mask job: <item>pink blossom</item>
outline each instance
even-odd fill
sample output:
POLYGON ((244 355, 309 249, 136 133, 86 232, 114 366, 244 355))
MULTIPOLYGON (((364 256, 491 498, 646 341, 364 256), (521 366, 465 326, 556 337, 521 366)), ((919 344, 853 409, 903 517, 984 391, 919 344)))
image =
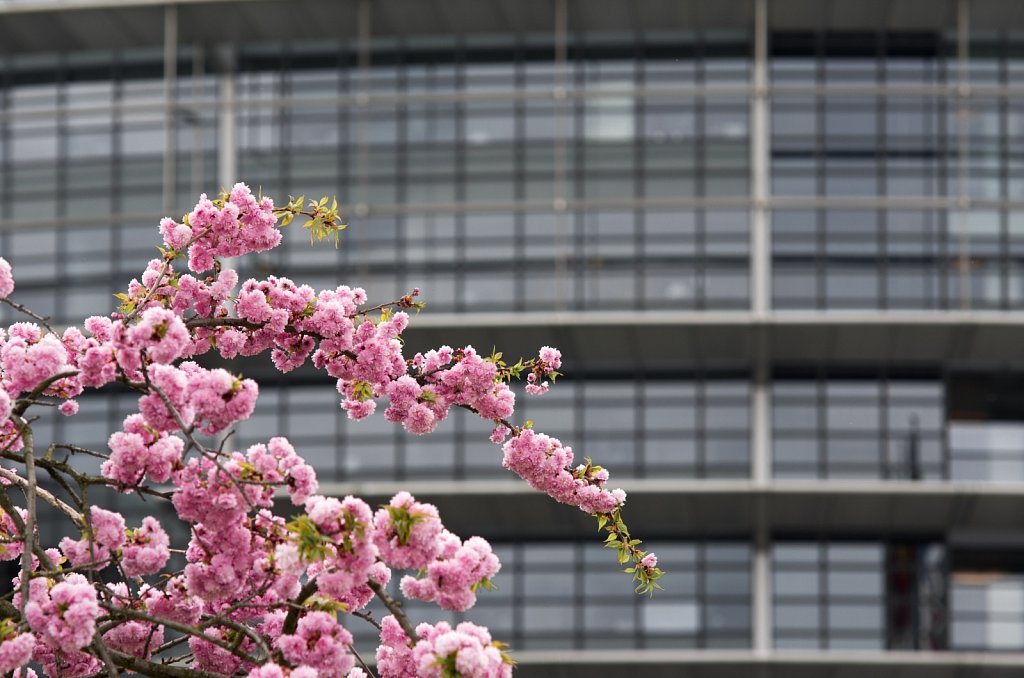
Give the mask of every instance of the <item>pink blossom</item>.
POLYGON ((499 424, 492 431, 490 438, 491 442, 502 445, 512 431, 507 426, 499 424))
POLYGON ((454 629, 445 621, 435 625, 421 624, 415 629, 418 639, 411 651, 403 651, 397 646, 400 641, 393 630, 381 631, 382 644, 378 652, 378 665, 382 678, 390 678, 400 676, 414 676, 426 678, 440 678, 447 675, 458 675, 464 678, 507 678, 511 676, 512 667, 492 641, 487 629, 468 622, 461 623, 454 629), (382 666, 381 655, 385 647, 384 661, 382 666))
POLYGON ((10 417, 13 407, 12 399, 5 389, 0 386, 0 424, 6 422, 10 417))
POLYGON ((413 496, 407 492, 399 492, 391 500, 388 506, 380 509, 374 514, 374 525, 373 540, 380 551, 380 557, 391 566, 400 569, 421 569, 426 567, 436 558, 440 544, 438 540, 442 527, 436 507, 430 504, 416 502, 413 496))
POLYGON ((54 585, 48 592, 43 589, 26 603, 25 614, 30 627, 41 641, 53 648, 65 652, 71 652, 87 646, 91 641, 96 628, 96 619, 100 613, 95 590, 85 577, 76 573, 66 574, 64 580, 54 585))
MULTIPOLYGON (((19 558, 23 551, 24 541, 13 520, 10 515, 0 509, 0 561, 7 561, 19 558)), ((27 510, 16 507, 23 524, 27 517, 27 510)))
POLYGON ((112 452, 110 458, 102 464, 101 471, 104 476, 127 488, 138 486, 146 475, 155 482, 165 482, 170 478, 172 470, 180 463, 184 446, 183 441, 179 438, 158 432, 148 425, 141 414, 128 415, 124 422, 124 430, 111 435, 108 441, 108 445, 112 452))
POLYGON ((253 380, 237 378, 222 369, 205 369, 191 362, 186 362, 179 367, 188 374, 189 401, 195 412, 195 424, 201 432, 211 435, 221 432, 237 422, 245 420, 252 414, 258 394, 258 386, 253 380))
POLYGON ((376 654, 378 674, 383 678, 404 678, 417 676, 418 672, 415 664, 410 646, 411 639, 407 636, 397 619, 391 614, 381 619, 380 644, 377 649, 376 654))
MULTIPOLYGON (((195 665, 200 669, 229 676, 234 674, 241 669, 247 669, 252 665, 244 664, 241 659, 227 650, 199 637, 191 636, 188 642, 189 647, 195 657, 195 665)), ((217 627, 204 630, 205 636, 219 640, 226 640, 228 636, 227 630, 217 627)), ((238 645, 243 651, 252 652, 254 645, 253 641, 248 637, 244 637, 238 645)))
POLYGON ((135 347, 146 349, 149 356, 155 363, 166 364, 181 356, 189 340, 188 330, 181 319, 170 310, 152 306, 144 311, 139 322, 128 331, 128 338, 135 347))
POLYGON ((6 259, 0 256, 0 300, 7 297, 14 292, 15 284, 11 266, 6 259))
POLYGON ((79 403, 74 400, 66 400, 58 408, 61 414, 68 416, 72 416, 78 413, 79 409, 79 403))
POLYGON ((561 366, 561 354, 559 350, 548 346, 544 346, 539 351, 539 359, 548 365, 549 370, 558 370, 561 366))
POLYGON ((0 672, 5 674, 28 663, 31 659, 35 643, 32 633, 21 633, 0 642, 0 672))
POLYGON ((199 621, 202 610, 202 600, 189 593, 183 577, 178 576, 169 580, 162 590, 154 588, 144 587, 140 594, 150 615, 182 624, 195 625, 199 621))
POLYGON ((625 493, 620 490, 608 491, 604 486, 608 477, 607 472, 589 465, 572 468, 573 455, 571 448, 562 446, 559 440, 529 429, 524 429, 503 445, 504 456, 503 466, 521 476, 534 488, 545 493, 560 502, 574 505, 588 513, 608 513, 625 503, 625 493))
POLYGON ((167 534, 155 518, 148 516, 143 519, 143 526, 131 533, 123 550, 122 568, 127 576, 137 576, 155 574, 165 565, 170 556, 169 546, 170 542, 167 534))
MULTIPOLYGON (((113 650, 137 657, 147 659, 152 655, 153 650, 163 643, 164 626, 140 620, 133 619, 120 622, 102 635, 104 640, 113 650)), ((140 608, 144 606, 137 600, 133 601, 129 595, 127 585, 122 582, 107 585, 108 591, 111 595, 112 601, 118 608, 140 608)))
MULTIPOLYGON (((92 655, 79 651, 61 651, 43 643, 37 643, 33 656, 33 660, 41 665, 45 676, 58 676, 62 678, 79 678, 97 673, 102 667, 102 663, 92 655)), ((29 669, 29 673, 35 674, 29 669)))
POLYGON ((108 563, 113 553, 123 545, 125 538, 125 521, 121 515, 92 505, 90 509, 90 520, 81 540, 75 541, 67 537, 63 538, 60 543, 61 549, 74 566, 89 569, 100 569, 108 563))
POLYGON ((409 576, 404 577, 401 582, 401 590, 406 597, 427 601, 434 601, 442 608, 457 611, 465 611, 476 603, 476 591, 479 586, 487 584, 500 569, 500 564, 487 541, 479 537, 471 537, 451 554, 437 560, 428 565, 424 578, 419 579, 409 576))
POLYGON ((58 374, 71 370, 66 350, 59 338, 51 334, 43 334, 36 325, 28 323, 17 323, 10 327, 10 335, 7 342, 0 347, 0 362, 6 381, 5 388, 9 394, 18 394, 25 391, 30 391, 43 382, 58 374))
POLYGON ((321 678, 347 673, 354 665, 355 659, 348 650, 352 643, 352 635, 338 624, 334 614, 313 611, 300 618, 294 634, 286 634, 279 637, 276 644, 286 659, 293 664, 302 664, 318 669, 321 678))
POLYGON ((171 249, 180 250, 185 247, 192 236, 192 229, 188 226, 184 224, 178 224, 173 219, 167 218, 163 218, 160 222, 159 230, 165 244, 171 249))

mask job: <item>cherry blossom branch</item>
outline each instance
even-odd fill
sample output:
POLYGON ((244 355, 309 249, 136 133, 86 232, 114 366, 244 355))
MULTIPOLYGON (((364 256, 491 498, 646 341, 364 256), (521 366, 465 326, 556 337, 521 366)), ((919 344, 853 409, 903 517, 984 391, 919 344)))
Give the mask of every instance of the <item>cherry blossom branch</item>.
POLYGON ((376 678, 376 674, 374 673, 363 659, 354 646, 354 645, 349 646, 349 650, 354 656, 360 665, 370 678, 376 678))
MULTIPOLYGON (((124 318, 125 323, 129 322, 142 311, 158 289, 163 285, 163 279, 176 255, 169 252, 163 257, 163 262, 154 283, 147 289, 146 293, 142 299, 135 303, 134 308, 124 318)), ((204 237, 210 232, 211 228, 207 228, 199 233, 194 235, 182 249, 185 249, 204 237)))
MULTIPOLYGON (((208 628, 213 624, 202 624, 198 628, 136 610, 107 603, 101 601, 100 606, 106 610, 111 620, 120 617, 158 624, 180 633, 199 638, 229 652, 242 659, 249 662, 259 661, 240 648, 228 642, 203 633, 204 629, 208 628)), ((233 626, 240 626, 233 622, 229 623, 233 626)), ((222 623, 226 620, 218 620, 218 623, 222 623)))
POLYGON ((396 600, 379 584, 373 580, 369 580, 368 584, 374 593, 397 620, 411 642, 415 641, 416 635, 415 631, 408 617, 402 608, 401 602, 396 600))
POLYGON ((22 304, 13 301, 8 298, 0 298, 0 302, 2 302, 13 308, 19 312, 28 316, 34 319, 44 326, 51 334, 57 335, 56 331, 48 324, 49 317, 38 314, 22 304))
POLYGON ((251 510, 255 510, 253 503, 245 492, 236 478, 220 462, 219 455, 198 442, 193 435, 190 427, 186 426, 179 413, 170 399, 162 389, 150 381, 148 374, 144 371, 146 382, 146 387, 157 393, 172 416, 181 433, 185 436, 191 447, 195 447, 200 454, 215 464, 219 471, 224 474, 230 483, 238 489, 241 496, 251 510))
POLYGON ((354 617, 361 619, 367 622, 377 629, 378 633, 381 629, 381 626, 373 617, 369 612, 363 612, 358 610, 354 610, 348 613, 354 617))
POLYGON ((99 632, 95 632, 93 642, 90 647, 94 650, 102 661, 109 678, 118 678, 119 673, 109 649, 104 642, 99 632))
POLYGON ((12 417, 20 417, 32 405, 34 400, 38 397, 56 382, 62 379, 76 376, 80 373, 76 370, 67 370, 58 373, 42 381, 24 398, 19 399, 12 410, 12 417))
MULTIPOLYGON (((79 529, 83 526, 81 514, 72 507, 45 489, 36 485, 33 491, 42 499, 68 517, 79 529)), ((17 485, 27 492, 29 489, 30 482, 9 469, 0 467, 0 476, 13 484, 17 485)))
MULTIPOLYGON (((24 534, 25 530, 25 523, 22 519, 19 513, 11 501, 6 491, 0 491, 0 507, 10 518, 19 534, 24 534)), ((43 549, 38 544, 34 544, 34 551, 42 566, 53 570, 55 567, 52 561, 43 549)))
MULTIPOLYGON (((109 654, 116 665, 131 671, 154 678, 225 678, 222 674, 214 673, 191 667, 179 667, 164 663, 157 663, 130 655, 125 654, 109 649, 109 654)), ((206 641, 212 641, 207 636, 206 641)))
POLYGON ((303 609, 302 604, 317 591, 318 587, 316 579, 312 578, 302 587, 300 591, 292 601, 293 605, 289 609, 282 627, 282 634, 290 634, 294 633, 297 625, 299 611, 303 609))
POLYGON ((16 419, 16 423, 22 427, 21 437, 24 447, 25 466, 27 478, 27 487, 25 487, 26 505, 26 517, 23 529, 23 535, 24 545, 22 555, 20 589, 21 587, 21 611, 23 618, 29 595, 29 581, 32 568, 32 556, 35 544, 36 516, 36 496, 37 486, 34 463, 33 437, 30 425, 22 420, 20 415, 16 417, 12 414, 12 419, 16 419))

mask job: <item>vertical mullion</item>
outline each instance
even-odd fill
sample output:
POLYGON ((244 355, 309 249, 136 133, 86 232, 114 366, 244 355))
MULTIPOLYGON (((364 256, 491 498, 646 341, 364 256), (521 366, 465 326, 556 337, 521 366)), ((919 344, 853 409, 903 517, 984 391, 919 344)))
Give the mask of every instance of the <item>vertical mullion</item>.
MULTIPOLYGON (((567 238, 563 233, 563 263, 565 270, 564 278, 569 288, 565 294, 569 310, 583 310, 585 302, 586 278, 588 264, 585 258, 585 235, 587 218, 595 213, 576 208, 571 210, 567 223, 569 233, 567 238)), ((590 139, 586 131, 590 113, 585 97, 571 97, 575 120, 575 131, 574 156, 571 169, 572 186, 569 204, 583 201, 586 197, 585 189, 587 178, 586 170, 590 139)), ((568 66, 571 70, 571 80, 574 92, 587 92, 587 70, 588 46, 583 31, 574 36, 575 49, 569 56, 568 66)))
POLYGON ((707 446, 706 441, 707 433, 706 429, 707 409, 707 387, 706 376, 702 373, 698 373, 695 378, 695 415, 695 422, 696 428, 694 437, 696 442, 695 449, 696 462, 695 477, 702 478, 707 478, 706 461, 706 452, 707 446))
MULTIPOLYGON (((753 203, 750 214, 750 229, 751 257, 749 265, 750 293, 749 306, 756 318, 766 319, 771 309, 770 283, 771 277, 771 255, 768 207, 769 194, 768 57, 768 0, 754 0, 753 53, 753 88, 749 113, 751 134, 748 139, 751 168, 751 184, 753 203)), ((771 652, 773 642, 771 536, 767 520, 766 496, 761 495, 753 504, 755 512, 751 534, 753 543, 751 563, 751 644, 755 652, 763 658, 771 652)), ((758 488, 768 488, 772 478, 769 378, 771 370, 768 354, 768 339, 763 327, 755 329, 754 363, 751 371, 750 412, 751 460, 749 475, 758 488)))
POLYGON ((707 569, 707 544, 697 542, 694 546, 695 554, 695 571, 698 619, 697 632, 695 642, 696 648, 706 648, 708 644, 707 634, 708 620, 708 590, 706 573, 707 569))
POLYGON ((586 635, 585 620, 585 606, 586 600, 584 583, 586 570, 584 560, 583 546, 579 541, 571 542, 573 557, 573 610, 574 616, 573 645, 574 649, 583 649, 586 635))
MULTIPOLYGON (((633 151, 634 169, 634 197, 639 202, 645 202, 647 194, 646 155, 646 144, 645 127, 647 98, 638 92, 634 97, 633 151)), ((633 261, 633 303, 635 308, 646 310, 647 306, 644 291, 645 265, 646 261, 642 254, 643 249, 644 208, 636 208, 633 213, 633 244, 634 248, 633 261)), ((646 87, 645 52, 641 34, 637 32, 635 36, 636 42, 634 57, 634 79, 638 90, 642 92, 646 87)))
MULTIPOLYGON (((1009 200, 1009 110, 1008 99, 1002 92, 997 99, 999 119, 999 186, 1000 184, 999 197, 1003 204, 999 210, 1000 222, 1000 251, 999 255, 1001 306, 1002 310, 1009 310, 1012 305, 1010 280, 1011 272, 1009 253, 1009 214, 1005 202, 1009 200)), ((1000 32, 999 54, 999 81, 1001 90, 1009 85, 1008 68, 1008 48, 1006 31, 1000 32)))
POLYGON ((957 104, 958 183, 957 198, 959 243, 957 265, 959 273, 959 306, 961 310, 968 310, 972 304, 970 242, 969 235, 969 212, 971 204, 969 189, 969 173, 970 139, 968 123, 971 112, 969 62, 969 38, 970 0, 958 0, 957 13, 957 57, 958 71, 957 104))
POLYGON ((818 478, 829 478, 828 442, 829 434, 827 422, 828 404, 827 378, 820 367, 816 378, 817 404, 817 426, 818 448, 818 478))
POLYGON ((941 376, 941 381, 943 385, 942 392, 943 399, 942 408, 941 438, 940 445, 941 446, 940 477, 944 480, 952 480, 951 475, 951 451, 949 431, 949 410, 948 397, 951 387, 951 375, 948 369, 944 369, 941 376))
MULTIPOLYGON (((818 310, 826 309, 826 281, 827 266, 825 246, 826 240, 826 210, 820 206, 816 211, 815 276, 815 305, 818 310)), ((825 177, 827 157, 825 129, 826 119, 825 110, 827 94, 819 93, 816 97, 816 122, 814 164, 815 180, 815 194, 820 197, 825 195, 825 177)), ((816 35, 816 60, 815 77, 819 92, 827 90, 825 80, 824 36, 819 31, 816 35)))
POLYGON ((176 132, 177 120, 175 103, 176 97, 177 64, 178 20, 177 5, 169 4, 164 7, 163 26, 163 79, 164 99, 163 103, 164 131, 163 186, 163 212, 170 213, 174 209, 176 186, 176 132))
POLYGON ((514 157, 514 190, 513 197, 517 207, 514 213, 513 234, 514 242, 513 265, 513 283, 514 287, 513 308, 516 312, 524 312, 528 307, 526 283, 528 267, 526 249, 525 223, 526 219, 523 204, 526 199, 527 174, 526 169, 526 117, 528 109, 524 94, 526 90, 526 81, 525 49, 522 36, 517 36, 514 58, 514 87, 516 95, 513 107, 514 141, 513 153, 514 157))
POLYGON ((468 311, 465 292, 467 288, 466 280, 467 268, 466 254, 467 222, 466 201, 467 197, 466 150, 466 100, 464 96, 466 84, 466 57, 465 48, 462 38, 456 40, 455 79, 455 89, 460 95, 455 104, 455 201, 461 208, 455 216, 455 287, 458 291, 456 305, 456 310, 462 312, 468 311))
MULTIPOLYGON (((699 201, 706 198, 707 145, 706 132, 706 122, 708 106, 706 80, 707 55, 704 32, 700 32, 695 43, 695 68, 694 73, 696 89, 704 96, 696 96, 694 103, 694 143, 693 174, 694 195, 699 201)), ((695 240, 694 245, 694 257, 691 263, 694 286, 693 306, 695 310, 705 310, 706 286, 705 278, 706 272, 706 208, 702 206, 693 210, 695 240)))
MULTIPOLYGON (((876 146, 876 193, 884 198, 889 196, 887 184, 888 170, 888 162, 893 155, 890 150, 886 115, 889 103, 886 95, 876 94, 875 108, 878 134, 876 146)), ((886 309, 889 307, 889 271, 887 221, 887 210, 877 210, 876 234, 878 251, 878 291, 876 297, 876 308, 886 309)), ((887 86, 887 60, 886 35, 884 31, 879 34, 876 56, 876 83, 883 88, 887 86)))
POLYGON ((816 543, 818 571, 817 569, 818 583, 819 649, 829 649, 831 640, 828 623, 828 609, 829 605, 828 586, 828 570, 831 564, 829 560, 828 543, 820 540, 816 543))
MULTIPOLYGON (((69 149, 69 131, 67 105, 68 67, 66 51, 58 54, 58 72, 56 80, 56 115, 54 128, 57 144, 55 175, 55 215, 59 221, 67 216, 68 187, 67 172, 69 149)), ((67 257, 68 251, 66 238, 58 237, 56 239, 57 289, 67 289, 71 287, 67 274, 67 257)), ((54 293, 53 316, 58 319, 65 319, 66 295, 54 293)), ((55 418, 54 434, 59 436, 63 428, 62 418, 55 418)))
POLYGON ((646 456, 648 435, 644 422, 644 415, 647 405, 647 388, 646 373, 642 372, 637 375, 635 384, 636 390, 636 398, 634 404, 634 427, 633 436, 635 447, 634 461, 636 477, 640 478, 647 477, 648 469, 646 456))

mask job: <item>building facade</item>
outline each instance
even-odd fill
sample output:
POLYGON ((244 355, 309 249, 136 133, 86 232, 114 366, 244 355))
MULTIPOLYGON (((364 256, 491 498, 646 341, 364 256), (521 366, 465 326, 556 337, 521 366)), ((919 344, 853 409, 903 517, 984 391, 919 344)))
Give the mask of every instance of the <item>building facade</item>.
MULTIPOLYGON (((544 398, 521 397, 522 415, 608 468, 629 493, 628 521, 661 556, 666 591, 640 599, 596 539, 589 519, 534 493, 504 471, 483 427, 457 413, 431 436, 414 438, 378 418, 353 424, 339 415, 336 392, 313 374, 282 379, 258 365, 243 368, 263 384, 257 415, 237 432, 239 446, 284 433, 316 467, 326 490, 382 500, 400 486, 438 505, 452 530, 491 539, 505 564, 492 591, 467 615, 510 644, 525 677, 633 670, 656 676, 852 676, 876 669, 888 676, 1009 676, 1024 667, 1024 96, 1024 7, 1008 0, 228 0, 0 0, 0 252, 16 265, 18 300, 65 323, 111 310, 112 297, 153 255, 159 217, 185 213, 197 196, 242 180, 272 196, 338 194, 351 224, 338 248, 311 248, 298 231, 277 251, 237 262, 242 278, 276 272, 321 289, 350 283, 385 301, 420 286, 427 304, 407 335, 410 349, 467 344, 527 357, 545 343, 563 349, 567 376, 544 398)), ((128 396, 83 399, 81 416, 42 424, 41 434, 100 448, 135 402, 128 396)), ((352 620, 359 643, 372 644, 372 629, 352 620)))

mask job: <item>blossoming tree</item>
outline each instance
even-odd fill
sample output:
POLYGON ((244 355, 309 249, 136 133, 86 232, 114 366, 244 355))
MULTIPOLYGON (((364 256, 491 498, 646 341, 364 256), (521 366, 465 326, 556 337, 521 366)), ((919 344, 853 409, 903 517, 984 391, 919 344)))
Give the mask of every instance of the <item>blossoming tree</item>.
POLYGON ((412 625, 387 587, 395 570, 402 571, 401 595, 457 611, 467 610, 501 567, 489 544, 480 537, 461 538, 444 529, 436 508, 402 492, 376 511, 360 498, 319 496, 314 470, 284 437, 240 451, 227 449, 225 432, 252 414, 259 389, 255 382, 191 360, 213 350, 225 359, 269 353, 275 367, 285 373, 309 361, 335 379, 347 417, 363 420, 386 398, 385 417, 417 435, 431 432, 455 406, 474 413, 494 427, 489 438, 503 447, 503 464, 541 492, 593 515, 641 594, 654 590, 661 575, 655 556, 642 550, 619 516, 626 494, 606 487, 608 472, 588 460, 580 465, 558 440, 513 422, 514 396, 508 383, 525 375, 528 394, 543 395, 558 374, 562 358, 555 348, 543 347, 536 358, 510 365, 495 356, 445 346, 406 358, 400 338, 420 290, 370 307, 364 290, 345 286, 319 291, 276 276, 242 282, 220 260, 268 250, 280 244, 282 228, 298 217, 314 239, 337 238, 342 225, 336 202, 292 200, 282 207, 239 184, 213 201, 204 196, 181 222, 161 220, 162 254, 121 294, 119 311, 58 332, 39 316, 10 298, 15 286, 11 265, 0 257, 0 300, 31 317, 0 331, 0 518, 0 558, 21 563, 10 593, 0 599, 0 672, 34 676, 32 660, 49 676, 73 677, 125 671, 160 677, 248 675, 252 678, 362 676, 510 676, 514 662, 485 628, 469 623, 412 625), (68 441, 39 446, 33 438, 34 407, 55 406, 67 417, 78 413, 77 395, 115 384, 139 393, 138 407, 109 438, 109 450, 89 450, 68 441), (129 527, 121 514, 90 503, 87 489, 98 484, 147 499, 169 501, 190 532, 182 568, 171 568, 171 538, 152 515, 129 527), (41 502, 63 515, 82 535, 49 548, 36 517, 41 502), (366 622, 378 627, 380 639, 373 670, 359 657, 345 624, 366 622), (288 520, 274 512, 275 494, 288 496, 299 515, 288 520), (102 457, 101 474, 90 475, 76 462, 82 456, 102 457), (377 621, 365 609, 376 596, 391 614, 377 621), (53 481, 45 487, 36 480, 42 471, 53 481))

